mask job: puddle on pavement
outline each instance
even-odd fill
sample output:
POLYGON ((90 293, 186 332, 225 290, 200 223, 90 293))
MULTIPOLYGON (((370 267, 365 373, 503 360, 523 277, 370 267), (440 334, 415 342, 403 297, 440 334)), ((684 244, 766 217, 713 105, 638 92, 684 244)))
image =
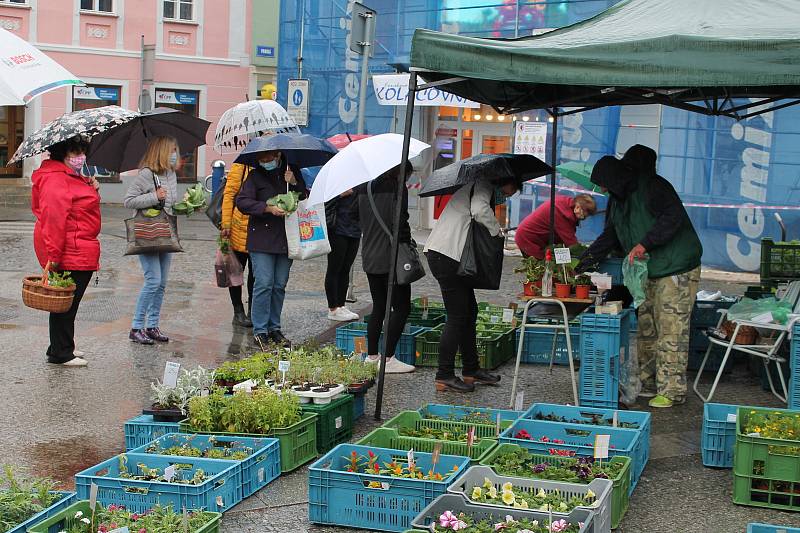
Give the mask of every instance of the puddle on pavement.
POLYGON ((106 449, 101 449, 87 436, 49 441, 35 444, 27 448, 24 453, 28 456, 24 464, 30 465, 30 469, 33 475, 50 477, 62 483, 66 487, 73 487, 75 474, 117 454, 111 445, 106 449))

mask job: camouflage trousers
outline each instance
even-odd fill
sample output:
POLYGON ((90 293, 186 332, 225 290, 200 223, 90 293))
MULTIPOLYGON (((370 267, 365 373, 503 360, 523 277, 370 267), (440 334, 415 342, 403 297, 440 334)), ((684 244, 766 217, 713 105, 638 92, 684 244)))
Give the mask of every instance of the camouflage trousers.
POLYGON ((686 374, 690 333, 690 319, 700 279, 700 267, 684 274, 648 280, 646 287, 646 301, 638 308, 638 358, 643 389, 652 390, 670 399, 680 401, 686 397, 686 374))

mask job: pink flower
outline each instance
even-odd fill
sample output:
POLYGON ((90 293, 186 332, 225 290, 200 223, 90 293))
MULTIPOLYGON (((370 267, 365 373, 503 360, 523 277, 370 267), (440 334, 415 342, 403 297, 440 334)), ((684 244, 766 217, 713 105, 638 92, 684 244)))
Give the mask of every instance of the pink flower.
POLYGON ((565 531, 569 526, 569 525, 565 519, 561 519, 552 523, 550 526, 550 532, 557 533, 565 531))
POLYGON ((439 523, 441 527, 454 529, 458 527, 459 521, 457 517, 450 511, 446 511, 439 517, 439 523))

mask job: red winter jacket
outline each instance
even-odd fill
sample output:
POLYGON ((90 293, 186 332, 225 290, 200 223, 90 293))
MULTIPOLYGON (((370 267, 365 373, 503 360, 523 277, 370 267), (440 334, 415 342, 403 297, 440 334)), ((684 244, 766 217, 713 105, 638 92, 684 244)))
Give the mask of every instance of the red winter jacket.
MULTIPOLYGON (((539 206, 533 213, 526 217, 516 230, 515 241, 522 252, 528 256, 544 259, 545 255, 544 251, 549 242, 550 220, 550 201, 539 206)), ((574 213, 575 198, 558 195, 555 200, 556 207, 555 222, 555 243, 569 247, 577 243, 576 230, 579 221, 574 213)))
POLYGON ((97 238, 101 228, 100 196, 92 184, 62 162, 48 159, 42 162, 41 167, 32 174, 31 210, 37 219, 34 230, 34 246, 37 257, 43 268, 48 261, 57 263, 59 270, 78 271, 97 271, 99 267, 100 244, 97 238))

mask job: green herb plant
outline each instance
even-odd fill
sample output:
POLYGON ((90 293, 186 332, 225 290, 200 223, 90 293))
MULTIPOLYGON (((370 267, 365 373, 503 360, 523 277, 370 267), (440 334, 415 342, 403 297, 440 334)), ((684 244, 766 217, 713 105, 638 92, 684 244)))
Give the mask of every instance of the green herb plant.
POLYGON ((14 472, 12 466, 6 465, 3 469, 3 474, 0 478, 0 533, 5 533, 26 520, 62 499, 64 495, 51 493, 56 487, 56 483, 49 479, 28 477, 14 472))
MULTIPOLYGON (((184 530, 184 516, 182 512, 176 513, 171 506, 165 507, 157 505, 146 513, 136 513, 128 510, 121 506, 112 505, 105 509, 99 504, 94 515, 95 531, 105 532, 124 527, 128 527, 131 532, 138 533, 142 532, 151 533, 173 533, 183 531, 199 531, 213 518, 214 514, 202 511, 188 511, 186 517, 188 528, 184 530)), ((92 522, 82 511, 78 511, 66 519, 66 528, 62 533, 94 533, 91 526, 92 522)))
POLYGON ((75 286, 74 280, 71 276, 71 272, 67 271, 62 272, 48 271, 48 285, 52 287, 67 288, 75 286))

